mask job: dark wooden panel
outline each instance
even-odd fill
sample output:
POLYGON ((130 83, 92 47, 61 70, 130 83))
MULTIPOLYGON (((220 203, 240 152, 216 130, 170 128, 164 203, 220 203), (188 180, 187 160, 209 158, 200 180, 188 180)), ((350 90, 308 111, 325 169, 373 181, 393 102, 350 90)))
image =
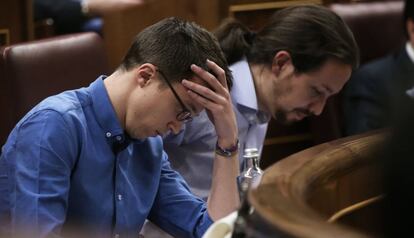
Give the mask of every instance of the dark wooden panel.
POLYGON ((148 26, 153 24, 166 17, 176 16, 187 20, 195 22, 209 30, 216 28, 222 18, 226 17, 226 12, 221 9, 227 9, 227 1, 214 0, 204 1, 182 0, 155 0, 136 7, 115 12, 109 14, 104 17, 104 24, 103 33, 111 68, 116 68, 127 51, 135 35, 148 26))
POLYGON ((9 31, 9 44, 27 41, 33 39, 33 27, 32 0, 2 0, 0 3, 0 29, 9 31))

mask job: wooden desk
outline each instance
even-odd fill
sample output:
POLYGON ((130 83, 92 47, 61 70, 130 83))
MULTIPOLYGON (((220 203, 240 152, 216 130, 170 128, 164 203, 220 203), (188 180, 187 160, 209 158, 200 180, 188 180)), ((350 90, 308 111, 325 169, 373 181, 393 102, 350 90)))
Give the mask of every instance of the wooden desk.
MULTIPOLYGON (((368 134, 349 137, 326 143, 307 149, 284 159, 265 170, 261 183, 257 188, 249 192, 249 201, 255 209, 256 214, 268 224, 274 232, 295 237, 366 237, 373 234, 378 227, 371 227, 363 232, 357 230, 356 227, 362 228, 363 224, 350 224, 353 228, 348 227, 335 223, 328 223, 328 218, 342 209, 382 194, 380 170, 380 163, 375 158, 374 153, 381 144, 385 136, 385 132, 377 132, 368 134)), ((372 221, 380 217, 370 216, 364 217, 364 221, 372 221)))

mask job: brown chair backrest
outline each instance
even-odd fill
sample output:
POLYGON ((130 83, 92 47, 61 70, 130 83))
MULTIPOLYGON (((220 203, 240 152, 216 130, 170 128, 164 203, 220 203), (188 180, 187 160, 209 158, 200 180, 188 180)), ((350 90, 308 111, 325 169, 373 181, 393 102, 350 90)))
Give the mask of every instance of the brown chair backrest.
POLYGON ((62 91, 87 86, 100 75, 108 73, 108 66, 103 41, 96 33, 80 33, 78 34, 66 35, 42 40, 13 45, 1 49, 0 68, 0 84, 2 85, 0 91, 0 109, 2 112, 0 119, 0 145, 4 144, 7 137, 14 126, 22 116, 43 99, 47 97, 58 93, 62 91))
POLYGON ((361 63, 383 56, 390 52, 399 48, 404 41, 403 24, 403 13, 404 1, 384 1, 380 2, 350 3, 347 4, 343 3, 332 4, 328 7, 343 18, 353 32, 361 53, 361 63))

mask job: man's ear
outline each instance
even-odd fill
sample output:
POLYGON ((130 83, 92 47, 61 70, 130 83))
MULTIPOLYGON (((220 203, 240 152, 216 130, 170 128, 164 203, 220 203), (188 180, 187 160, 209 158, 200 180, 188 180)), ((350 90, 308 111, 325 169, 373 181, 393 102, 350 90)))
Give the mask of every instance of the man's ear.
POLYGON ((275 55, 272 62, 272 72, 277 76, 281 73, 283 69, 292 64, 290 53, 286 51, 282 50, 283 51, 278 51, 275 55))
POLYGON ((156 73, 156 68, 153 64, 147 63, 141 65, 135 69, 135 79, 139 86, 143 87, 147 85, 152 82, 156 73))

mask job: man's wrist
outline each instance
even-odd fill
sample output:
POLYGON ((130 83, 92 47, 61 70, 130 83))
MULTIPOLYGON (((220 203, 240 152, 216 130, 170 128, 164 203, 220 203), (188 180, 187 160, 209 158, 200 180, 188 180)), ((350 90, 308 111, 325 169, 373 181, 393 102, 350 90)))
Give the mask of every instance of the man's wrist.
POLYGON ((230 146, 226 147, 221 147, 219 144, 219 142, 216 143, 215 153, 218 155, 225 157, 232 157, 236 154, 238 153, 239 145, 239 140, 237 139, 235 140, 237 141, 230 146))

